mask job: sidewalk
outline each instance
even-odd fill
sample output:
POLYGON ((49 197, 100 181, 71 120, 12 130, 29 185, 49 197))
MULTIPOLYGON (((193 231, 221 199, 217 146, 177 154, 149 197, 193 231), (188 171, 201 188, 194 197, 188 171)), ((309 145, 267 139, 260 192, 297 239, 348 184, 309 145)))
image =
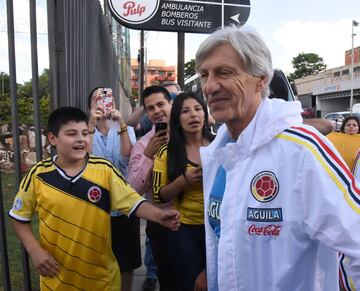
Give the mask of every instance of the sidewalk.
MULTIPOLYGON (((143 265, 139 268, 135 270, 134 275, 133 287, 132 291, 142 291, 142 286, 145 279, 146 273, 146 269, 144 264, 141 264, 143 265)), ((144 257, 145 249, 145 230, 146 222, 145 220, 141 220, 140 230, 141 240, 141 246, 142 258, 144 257)), ((159 291, 159 285, 157 281, 156 291, 159 291)))

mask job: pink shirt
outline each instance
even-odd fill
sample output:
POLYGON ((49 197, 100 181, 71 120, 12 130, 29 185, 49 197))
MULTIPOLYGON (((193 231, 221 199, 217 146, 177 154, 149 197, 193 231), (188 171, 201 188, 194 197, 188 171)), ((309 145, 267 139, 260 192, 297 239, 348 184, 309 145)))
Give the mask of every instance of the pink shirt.
MULTIPOLYGON (((152 130, 145 135, 141 138, 133 145, 130 157, 127 180, 130 185, 141 195, 144 195, 145 198, 150 201, 153 202, 152 180, 153 176, 153 168, 154 160, 149 158, 144 155, 144 151, 148 144, 150 140, 155 134, 155 127, 153 126, 152 130)), ((172 201, 162 204, 157 204, 158 208, 167 209, 172 209, 172 201)))

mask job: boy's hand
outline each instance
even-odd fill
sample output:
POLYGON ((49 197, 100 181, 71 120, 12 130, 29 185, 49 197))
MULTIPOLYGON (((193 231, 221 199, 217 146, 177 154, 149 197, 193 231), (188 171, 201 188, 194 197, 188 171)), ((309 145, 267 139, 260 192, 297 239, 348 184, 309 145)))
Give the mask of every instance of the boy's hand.
POLYGON ((44 249, 40 247, 38 247, 29 253, 33 264, 34 266, 41 276, 52 278, 59 274, 59 265, 53 256, 48 252, 44 249))
POLYGON ((180 214, 178 211, 174 210, 163 210, 160 212, 159 223, 163 226, 169 228, 173 231, 179 230, 178 229, 180 225, 180 214))

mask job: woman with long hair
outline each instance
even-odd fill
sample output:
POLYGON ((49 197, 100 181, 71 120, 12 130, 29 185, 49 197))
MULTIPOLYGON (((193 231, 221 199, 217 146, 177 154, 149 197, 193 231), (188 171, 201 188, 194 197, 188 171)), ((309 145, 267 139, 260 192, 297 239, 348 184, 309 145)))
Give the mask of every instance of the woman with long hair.
POLYGON ((153 185, 154 201, 158 203, 173 200, 174 206, 181 214, 181 225, 178 231, 168 234, 168 245, 169 255, 181 290, 187 291, 200 290, 207 290, 206 283, 205 262, 206 264, 205 243, 204 212, 204 204, 202 182, 202 172, 200 162, 200 147, 208 145, 213 138, 207 128, 208 113, 204 100, 192 93, 181 93, 176 98, 172 106, 170 121, 170 135, 169 142, 160 148, 154 162, 154 180, 153 185))

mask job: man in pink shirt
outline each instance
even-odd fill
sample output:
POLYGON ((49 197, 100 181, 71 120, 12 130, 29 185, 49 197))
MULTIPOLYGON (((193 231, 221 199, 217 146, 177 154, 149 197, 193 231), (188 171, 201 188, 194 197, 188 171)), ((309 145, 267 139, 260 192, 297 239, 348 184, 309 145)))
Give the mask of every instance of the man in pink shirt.
MULTIPOLYGON (((161 130, 155 133, 155 127, 153 126, 152 130, 137 141, 133 146, 131 153, 128 169, 128 175, 127 179, 130 185, 139 193, 144 195, 149 201, 153 201, 152 184, 152 178, 154 157, 161 145, 168 141, 168 135, 166 130, 161 130)), ((159 224, 147 222, 146 233, 150 240, 151 247, 158 269, 158 277, 160 285, 160 291, 176 291, 177 289, 175 281, 167 253, 167 230, 159 224)), ((168 123, 170 118, 171 106, 171 98, 169 93, 165 88, 158 86, 151 86, 144 89, 141 97, 142 103, 149 119, 154 124, 162 122, 168 123)), ((171 208, 171 203, 165 203, 167 204, 157 205, 161 208, 171 208)))

